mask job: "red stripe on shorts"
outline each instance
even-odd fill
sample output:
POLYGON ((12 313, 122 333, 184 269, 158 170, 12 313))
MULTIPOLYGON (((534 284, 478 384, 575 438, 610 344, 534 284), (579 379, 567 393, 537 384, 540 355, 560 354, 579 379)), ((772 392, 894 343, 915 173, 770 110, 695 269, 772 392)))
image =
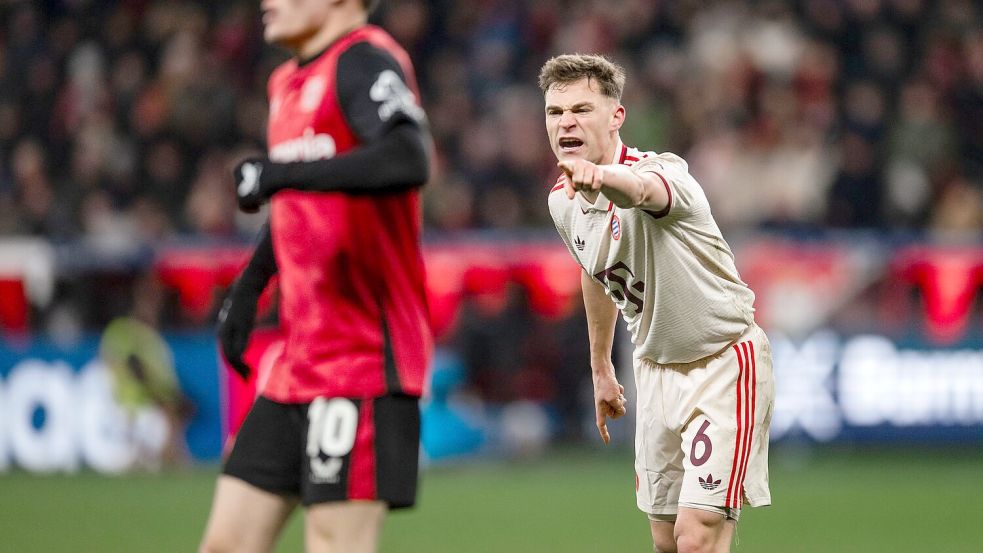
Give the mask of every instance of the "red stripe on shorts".
POLYGON ((741 382, 744 372, 744 362, 739 345, 735 345, 734 348, 736 352, 739 366, 739 374, 737 379, 736 392, 736 415, 737 427, 735 449, 730 476, 728 483, 728 493, 725 505, 732 508, 732 497, 734 490, 735 478, 738 468, 738 459, 740 455, 742 442, 741 437, 742 424, 741 413, 742 394, 741 396, 741 382))
MULTIPOLYGON (((742 453, 742 457, 738 474, 737 489, 740 493, 743 487, 750 452, 751 440, 754 425, 753 414, 753 397, 754 391, 751 382, 751 375, 754 371, 754 367, 755 363, 752 355, 749 351, 749 346, 750 342, 745 342, 741 344, 745 358, 744 389, 745 404, 744 409, 745 420, 742 453)), ((735 507, 740 507, 743 498, 739 496, 736 498, 737 504, 735 507)))
POLYGON ((348 499, 376 499, 377 495, 376 482, 375 435, 374 412, 373 413, 374 401, 369 398, 361 401, 358 425, 356 433, 356 441, 350 456, 350 464, 348 476, 348 499))
POLYGON ((750 384, 750 399, 748 406, 750 410, 749 423, 747 427, 747 441, 745 447, 745 456, 740 473, 740 482, 739 489, 743 489, 743 485, 745 480, 753 441, 753 436, 756 406, 756 362, 753 345, 753 342, 749 341, 745 343, 746 348, 745 352, 749 360, 751 369, 750 384))

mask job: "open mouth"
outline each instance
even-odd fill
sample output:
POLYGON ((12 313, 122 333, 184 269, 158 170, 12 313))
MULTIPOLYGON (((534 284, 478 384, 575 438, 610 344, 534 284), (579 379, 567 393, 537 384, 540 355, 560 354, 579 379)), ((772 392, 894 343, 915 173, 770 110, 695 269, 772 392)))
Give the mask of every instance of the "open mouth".
POLYGON ((566 152, 572 152, 583 146, 584 143, 581 139, 569 137, 560 138, 558 142, 561 151, 566 152))

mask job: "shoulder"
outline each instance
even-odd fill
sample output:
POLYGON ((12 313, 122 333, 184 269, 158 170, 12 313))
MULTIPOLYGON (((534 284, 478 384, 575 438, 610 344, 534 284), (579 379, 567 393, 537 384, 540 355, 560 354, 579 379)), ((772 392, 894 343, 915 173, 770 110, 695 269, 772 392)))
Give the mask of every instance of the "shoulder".
POLYGON ((362 27, 357 31, 358 35, 359 41, 370 43, 388 52, 394 56, 398 56, 407 55, 405 51, 395 38, 382 28, 371 24, 369 24, 362 27))
POLYGON ((636 171, 670 172, 688 174, 688 163, 682 158, 674 153, 668 152, 659 153, 653 152, 638 152, 637 156, 627 156, 625 164, 631 167, 636 171))
POLYGON ((338 64, 340 72, 346 68, 354 68, 363 70, 367 70, 377 67, 384 66, 398 69, 402 72, 400 65, 391 52, 375 43, 363 40, 353 43, 340 54, 338 64))
POLYGON ((550 187, 548 195, 548 202, 551 212, 556 208, 564 207, 572 205, 573 201, 568 198, 565 192, 564 186, 565 182, 565 177, 562 173, 556 180, 554 184, 550 187))
POLYGON ((401 85, 401 88, 408 88, 406 81, 406 73, 403 68, 388 51, 368 41, 360 41, 351 45, 340 55, 337 65, 337 78, 339 95, 343 102, 350 96, 359 95, 372 88, 385 88, 401 85))
MULTIPOLYGON (((399 53, 406 54, 397 45, 390 47, 383 38, 373 39, 375 28, 369 26, 350 39, 351 41, 339 55, 337 63, 337 79, 339 95, 343 101, 349 96, 363 95, 366 90, 372 90, 371 96, 385 96, 385 92, 392 89, 404 90, 413 96, 416 102, 417 91, 411 65, 406 57, 405 62, 399 58, 399 53)), ((388 37, 380 28, 378 32, 388 37)))
POLYGON ((557 178, 555 182, 552 184, 549 192, 550 196, 559 191, 563 191, 565 180, 565 176, 561 173, 557 178))
POLYGON ((339 73, 351 69, 363 72, 370 72, 374 69, 384 68, 394 70, 402 77, 408 80, 411 87, 415 87, 412 64, 408 54, 391 35, 381 28, 371 25, 367 25, 352 33, 348 43, 338 57, 339 73))
POLYGON ((646 161, 658 155, 654 152, 650 151, 644 151, 634 147, 624 146, 624 147, 621 157, 621 164, 631 167, 635 165, 646 161))
POLYGON ((564 176, 561 174, 552 186, 548 195, 548 204, 550 213, 556 223, 565 218, 565 214, 569 212, 570 208, 573 204, 573 201, 569 199, 564 191, 564 176))
POLYGON ((687 162, 676 154, 669 152, 658 153, 652 152, 640 152, 635 161, 626 162, 634 172, 645 172, 655 174, 668 188, 671 183, 678 187, 694 187, 699 188, 699 184, 690 175, 687 162))
POLYGON ((401 52, 405 54, 384 31, 372 26, 367 26, 353 32, 338 59, 336 85, 337 97, 342 111, 350 126, 361 141, 368 142, 378 139, 397 124, 407 122, 424 127, 426 119, 416 88, 411 66, 397 59, 401 52))
POLYGON ((655 170, 660 167, 672 166, 674 168, 680 168, 684 171, 688 170, 687 163, 680 157, 670 152, 659 153, 654 151, 647 151, 626 145, 622 151, 620 163, 635 170, 655 170))
POLYGON ((672 220, 709 211, 709 207, 705 194, 697 181, 689 172, 688 164, 682 157, 670 152, 657 153, 652 151, 643 151, 633 148, 627 148, 627 152, 623 157, 622 163, 635 172, 655 175, 666 189, 669 199, 669 204, 664 211, 654 215, 658 219, 671 215, 668 219, 672 220))

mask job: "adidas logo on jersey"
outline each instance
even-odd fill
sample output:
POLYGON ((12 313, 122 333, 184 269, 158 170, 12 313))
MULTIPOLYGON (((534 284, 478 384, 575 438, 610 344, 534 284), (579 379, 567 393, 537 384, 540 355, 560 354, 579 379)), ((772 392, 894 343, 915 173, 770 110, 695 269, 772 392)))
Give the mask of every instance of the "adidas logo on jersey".
POLYGON ((586 242, 578 236, 575 236, 575 238, 574 243, 578 251, 584 251, 586 244, 586 242))
POLYGON ((714 480, 712 474, 708 474, 705 480, 703 477, 698 477, 701 487, 707 490, 714 490, 720 485, 721 481, 720 479, 714 480))

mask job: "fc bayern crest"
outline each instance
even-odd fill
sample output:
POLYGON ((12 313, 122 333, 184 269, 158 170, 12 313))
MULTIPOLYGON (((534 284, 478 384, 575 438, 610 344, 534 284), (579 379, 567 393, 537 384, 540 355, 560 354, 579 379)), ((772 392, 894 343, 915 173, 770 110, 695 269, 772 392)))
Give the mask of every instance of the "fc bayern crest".
POLYGON ((621 227, 620 218, 616 214, 612 214, 611 225, 611 232, 613 240, 618 240, 621 235, 621 227))

